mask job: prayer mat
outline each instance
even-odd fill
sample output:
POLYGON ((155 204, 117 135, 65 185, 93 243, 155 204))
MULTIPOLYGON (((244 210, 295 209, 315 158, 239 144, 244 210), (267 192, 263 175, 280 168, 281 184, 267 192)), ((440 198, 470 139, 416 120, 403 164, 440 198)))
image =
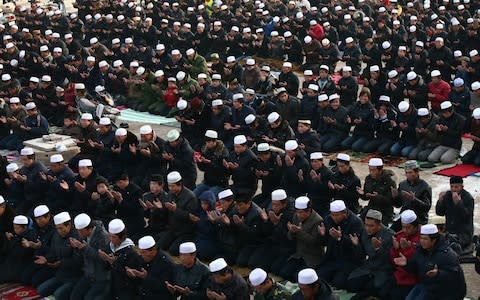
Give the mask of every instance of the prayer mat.
POLYGON ((466 177, 480 172, 480 167, 470 164, 457 164, 457 165, 436 171, 433 174, 445 176, 449 177, 454 176, 466 177))

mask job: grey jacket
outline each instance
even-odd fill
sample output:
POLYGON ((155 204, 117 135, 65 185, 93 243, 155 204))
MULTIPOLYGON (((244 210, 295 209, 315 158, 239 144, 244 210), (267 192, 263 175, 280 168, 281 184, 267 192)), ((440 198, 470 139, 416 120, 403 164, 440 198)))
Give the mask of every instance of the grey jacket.
POLYGON ((186 269, 183 265, 179 264, 175 265, 174 280, 174 284, 183 287, 188 287, 191 292, 188 296, 181 296, 181 300, 191 300, 206 299, 206 287, 210 273, 208 267, 199 260, 197 259, 195 263, 192 268, 186 269))
POLYGON ((293 233, 289 231, 287 235, 290 240, 296 239, 296 252, 291 256, 294 258, 303 258, 308 267, 316 267, 322 262, 324 254, 324 242, 318 232, 318 227, 323 221, 322 217, 312 209, 312 215, 301 224, 295 214, 293 220, 293 224, 300 226, 301 230, 297 233, 293 233))
POLYGON ((98 250, 107 251, 109 246, 109 239, 108 234, 105 229, 101 221, 95 221, 95 227, 92 234, 90 238, 87 238, 87 246, 83 249, 84 267, 84 276, 88 278, 97 282, 100 281, 106 281, 110 279, 110 268, 108 264, 98 257, 98 250))

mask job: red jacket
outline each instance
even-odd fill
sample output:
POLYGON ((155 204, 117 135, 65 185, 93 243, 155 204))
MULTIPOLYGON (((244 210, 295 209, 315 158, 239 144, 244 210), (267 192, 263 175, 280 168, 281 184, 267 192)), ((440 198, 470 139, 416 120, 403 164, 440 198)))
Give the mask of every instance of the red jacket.
MULTIPOLYGON (((420 234, 419 230, 415 235, 411 236, 407 236, 403 231, 400 231, 395 234, 395 238, 400 245, 400 239, 405 238, 406 240, 411 242, 411 246, 409 248, 396 250, 393 246, 390 250, 390 259, 393 264, 393 259, 400 256, 399 253, 401 252, 408 260, 414 255, 416 247, 419 244, 420 234)), ((394 273, 394 276, 398 285, 404 285, 408 286, 418 284, 418 279, 416 275, 412 273, 405 271, 403 267, 396 266, 396 269, 394 273)))
POLYGON ((171 108, 176 106, 176 104, 179 98, 178 94, 178 90, 176 86, 175 87, 169 88, 165 91, 165 95, 164 97, 166 105, 171 108))
POLYGON ((433 84, 432 82, 428 83, 428 92, 431 93, 435 94, 437 96, 434 98, 429 98, 430 102, 431 100, 431 105, 432 109, 440 110, 440 104, 445 101, 448 100, 450 92, 451 92, 451 88, 449 84, 443 80, 442 80, 437 84, 433 84))
POLYGON ((320 41, 323 39, 324 35, 324 31, 323 27, 319 24, 317 24, 315 25, 310 27, 309 31, 308 32, 309 34, 312 38, 317 40, 320 41))

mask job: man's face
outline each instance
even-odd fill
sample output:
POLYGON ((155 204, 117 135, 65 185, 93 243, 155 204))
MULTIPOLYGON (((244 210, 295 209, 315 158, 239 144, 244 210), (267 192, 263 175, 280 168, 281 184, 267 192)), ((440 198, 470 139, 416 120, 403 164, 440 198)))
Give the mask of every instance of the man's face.
POLYGON ((435 240, 431 239, 429 235, 420 235, 420 244, 423 249, 428 250, 432 249, 435 244, 435 240))
POLYGON ((157 253, 157 251, 155 247, 148 249, 140 249, 139 251, 142 258, 145 262, 149 262, 153 261, 157 253))
POLYGON ((251 205, 251 203, 239 202, 235 202, 236 208, 239 214, 243 215, 247 213, 251 205))
POLYGON ((285 200, 283 201, 272 201, 271 204, 272 211, 276 214, 280 214, 283 209, 287 206, 287 201, 285 200))
POLYGON ((58 233, 62 238, 66 237, 69 233, 71 229, 71 224, 69 223, 66 224, 68 225, 62 224, 60 224, 55 226, 58 233))
POLYGON ((261 284, 255 287, 255 289, 259 294, 264 295, 268 293, 271 290, 272 286, 272 281, 269 279, 267 279, 261 284))
POLYGON ((463 189, 463 184, 461 183, 454 183, 450 184, 450 189, 452 193, 460 193, 463 189))
POLYGON ((34 163, 34 159, 32 158, 28 158, 30 157, 24 155, 20 157, 22 158, 21 159, 24 166, 29 167, 34 163))
POLYGON ((302 294, 304 299, 312 299, 316 296, 315 295, 318 290, 318 285, 317 285, 314 287, 304 284, 298 284, 300 290, 302 294))
POLYGON ((330 212, 330 215, 333 220, 336 223, 334 224, 339 224, 344 220, 347 218, 347 210, 339 212, 330 212))
POLYGON ((246 151, 247 147, 245 144, 240 145, 236 144, 234 146, 234 151, 236 154, 240 154, 246 151))
POLYGON ((169 183, 168 186, 170 192, 175 195, 178 195, 182 190, 183 185, 182 184, 174 183, 169 183))
POLYGON ((42 228, 49 224, 51 218, 49 214, 45 214, 47 215, 36 217, 35 220, 38 226, 38 227, 42 228))
POLYGON ((183 253, 179 254, 180 261, 183 266, 187 268, 191 268, 195 263, 196 259, 196 255, 197 254, 193 253, 188 254, 183 253))
POLYGON ((405 170, 405 174, 408 181, 416 181, 414 180, 418 179, 419 175, 418 171, 416 171, 412 169, 407 169, 409 170, 405 170))
POLYGON ((124 189, 128 187, 129 183, 129 179, 120 179, 122 180, 118 180, 117 179, 116 184, 120 189, 124 189))
POLYGON ((93 170, 93 168, 89 167, 79 167, 78 169, 80 177, 84 179, 88 177, 92 174, 93 170))
POLYGON ((160 193, 163 189, 163 185, 156 181, 150 181, 149 186, 149 188, 150 192, 155 194, 160 193))
POLYGON ((418 227, 411 224, 403 224, 402 222, 402 229, 408 237, 409 236, 415 235, 418 230, 418 227))
POLYGON ((369 173, 373 178, 377 178, 381 175, 382 169, 379 168, 374 166, 369 166, 369 173))
POLYGON ((381 222, 371 219, 367 218, 365 220, 365 229, 368 235, 371 236, 375 235, 377 233, 381 230, 381 222))
POLYGON ((311 209, 296 209, 296 215, 299 221, 302 222, 306 220, 311 214, 311 209))

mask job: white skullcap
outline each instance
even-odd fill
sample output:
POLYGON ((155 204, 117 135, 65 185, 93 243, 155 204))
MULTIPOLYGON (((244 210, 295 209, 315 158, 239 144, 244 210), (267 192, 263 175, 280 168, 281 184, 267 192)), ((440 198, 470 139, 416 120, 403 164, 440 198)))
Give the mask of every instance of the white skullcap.
POLYGON ((426 108, 419 108, 417 112, 417 115, 421 117, 426 116, 430 115, 429 114, 429 110, 426 108))
POLYGON ((383 166, 383 162, 381 158, 371 158, 369 161, 368 165, 374 167, 383 166))
POLYGON ((179 110, 183 110, 187 108, 188 104, 189 103, 185 100, 181 99, 177 102, 177 107, 179 110))
POLYGON ((139 62, 137 61, 132 61, 131 63, 130 61, 129 67, 139 67, 139 62))
POLYGON ((17 164, 15 163, 9 163, 6 167, 6 168, 7 173, 12 173, 18 170, 19 168, 17 164))
POLYGON ((413 80, 417 78, 417 74, 413 71, 411 71, 407 73, 407 80, 413 80))
POLYGON ((191 242, 185 242, 181 244, 180 243, 179 249, 179 253, 182 254, 191 254, 196 252, 197 251, 195 243, 191 242))
POLYGON ((315 90, 313 91, 317 91, 319 90, 319 86, 316 84, 309 84, 308 87, 308 89, 315 90))
POLYGON ((101 119, 100 117, 99 124, 100 125, 111 125, 111 121, 110 118, 106 117, 102 117, 101 119))
POLYGON ((330 95, 328 99, 329 99, 329 101, 336 99, 340 99, 340 96, 339 95, 335 93, 335 94, 330 95))
POLYGON ((182 180, 182 177, 178 171, 172 171, 174 172, 170 172, 167 176, 167 183, 171 184, 176 183, 182 180))
POLYGON ((245 96, 241 93, 237 93, 232 96, 232 100, 235 101, 241 99, 245 98, 243 97, 245 96))
POLYGON ((34 154, 34 150, 32 148, 28 147, 23 147, 25 148, 21 149, 20 155, 25 156, 32 155, 34 154))
POLYGON ((292 63, 290 62, 284 62, 282 66, 282 67, 287 68, 292 68, 292 63))
POLYGON ((288 151, 292 151, 297 149, 298 148, 298 144, 296 140, 289 140, 285 142, 285 150, 288 151))
POLYGON ((448 109, 452 107, 452 103, 449 101, 443 101, 440 106, 441 109, 443 110, 448 109))
POLYGON ((92 161, 89 159, 83 159, 78 162, 78 167, 92 167, 93 165, 92 161))
POLYGON ((138 247, 140 250, 144 250, 152 248, 156 245, 154 238, 151 236, 145 236, 141 238, 140 238, 138 242, 138 247))
POLYGON ((236 61, 234 60, 236 60, 234 56, 228 56, 226 61, 228 62, 226 63, 231 63, 236 61))
POLYGON ((350 157, 348 154, 342 153, 338 153, 336 159, 337 160, 339 160, 349 162, 351 158, 350 157))
POLYGON ((318 276, 315 270, 310 268, 308 268, 301 270, 298 274, 298 283, 301 284, 312 284, 318 281, 318 276))
POLYGON ((81 120, 93 120, 93 117, 91 113, 83 113, 81 116, 81 120))
POLYGON ((347 37, 345 40, 346 43, 353 43, 354 39, 351 37, 347 37))
POLYGON ((476 56, 480 53, 477 52, 479 51, 475 49, 473 51, 472 49, 469 53, 470 58, 471 57, 476 56))
POLYGON ((256 63, 254 59, 247 59, 246 64, 250 66, 255 65, 255 63, 256 63))
POLYGON ((295 199, 295 205, 294 205, 296 209, 306 209, 308 208, 308 204, 310 201, 310 199, 309 198, 305 196, 302 196, 295 199))
POLYGON ((328 96, 325 94, 321 94, 319 95, 318 96, 318 102, 322 102, 328 100, 328 96))
POLYGON ((471 86, 472 91, 476 91, 476 90, 480 89, 480 82, 478 81, 476 81, 472 83, 471 86))
POLYGON ((390 97, 385 95, 381 95, 379 98, 379 102, 380 101, 390 102, 391 101, 390 97))
POLYGON ((153 132, 153 130, 151 126, 149 125, 144 125, 140 127, 140 132, 141 136, 143 134, 149 134, 153 132))
POLYGON ((389 79, 394 78, 398 76, 398 72, 395 70, 391 70, 393 71, 388 72, 388 77, 391 78, 389 79))
POLYGON ((407 50, 406 46, 399 46, 398 49, 400 51, 407 51, 407 50))
POLYGON ((455 78, 453 82, 454 87, 460 87, 464 85, 464 80, 461 78, 455 78))
POLYGON ((221 75, 219 74, 213 74, 212 76, 212 80, 221 80, 221 75))
POLYGON ((30 77, 29 81, 35 83, 39 83, 40 81, 41 80, 37 77, 31 76, 33 77, 30 77))
POLYGON ((215 107, 223 105, 223 100, 219 99, 215 99, 217 100, 213 100, 212 103, 212 107, 215 107))
POLYGON ((286 31, 284 34, 284 37, 287 38, 293 36, 293 35, 290 31, 286 31))
POLYGON ((267 274, 264 270, 260 268, 255 268, 257 269, 252 270, 249 275, 249 280, 252 286, 255 287, 260 285, 265 282, 265 281, 267 278, 267 274))
POLYGON ((441 74, 439 70, 432 70, 431 73, 431 77, 434 77, 441 76, 441 74))
POLYGON ((416 220, 417 220, 417 216, 413 210, 406 210, 401 213, 401 223, 404 224, 410 224, 416 220))
POLYGON ((175 129, 171 129, 167 134, 166 138, 167 142, 172 142, 178 140, 178 139, 180 136, 180 132, 177 130, 175 129))
POLYGON ((234 137, 234 144, 237 145, 241 145, 247 143, 247 139, 246 139, 245 135, 238 135, 234 137))
POLYGON ((330 212, 339 212, 343 211, 347 209, 345 204, 343 200, 336 200, 330 203, 330 212))
POLYGON ((98 39, 95 37, 94 37, 90 39, 90 44, 92 45, 98 42, 98 39))
POLYGON ((352 70, 351 66, 345 66, 342 68, 342 72, 352 72, 352 70))
POLYGON ((444 39, 441 37, 437 37, 435 40, 435 42, 439 42, 444 43, 444 39))
POLYGON ((384 41, 382 44, 382 48, 385 49, 387 49, 391 47, 391 43, 387 41, 384 41))
POLYGON ((271 200, 274 201, 279 201, 287 199, 287 194, 285 190, 283 189, 279 189, 272 191, 271 196, 271 200))
POLYGON ((86 227, 90 225, 91 221, 91 219, 87 214, 83 213, 81 213, 74 218, 74 224, 76 229, 79 230, 85 229, 86 227))
POLYGON ((475 108, 473 111, 472 115, 474 119, 479 120, 480 118, 480 108, 475 108))
POLYGON ((218 133, 214 130, 207 130, 205 134, 205 137, 212 139, 217 139, 218 137, 218 133))
POLYGON ((244 120, 245 120, 245 124, 248 125, 252 124, 255 121, 256 117, 254 114, 250 114, 246 116, 244 120))
POLYGON ((2 81, 7 81, 11 80, 11 75, 9 74, 3 74, 1 77, 2 81))
POLYGON ((455 50, 454 52, 454 56, 455 58, 460 57, 462 56, 462 52, 459 50, 455 50))
POLYGON ((9 100, 9 102, 10 104, 15 103, 20 103, 20 99, 17 97, 11 97, 9 100))
POLYGON ((219 258, 213 261, 209 264, 209 269, 212 273, 220 271, 224 269, 228 266, 224 258, 219 258))
POLYGON ((280 117, 280 116, 277 112, 273 112, 269 114, 267 118, 269 123, 271 124, 277 121, 280 117))
POLYGON ((310 154, 310 160, 318 160, 323 159, 323 154, 320 152, 314 152, 310 154))
POLYGON ((113 63, 113 67, 118 67, 123 65, 123 64, 122 60, 115 60, 113 63))
POLYGON ((376 72, 380 71, 380 69, 378 65, 372 65, 371 67, 370 65, 370 69, 369 67, 370 72, 376 72))
POLYGON ((71 217, 69 213, 67 212, 62 212, 54 216, 54 224, 57 225, 62 224, 68 221, 71 221, 71 217))
POLYGON ((304 76, 312 76, 313 75, 313 71, 311 70, 305 70, 304 72, 304 76))
POLYGON ((118 234, 124 231, 125 230, 125 226, 124 222, 120 219, 117 218, 110 221, 108 225, 108 232, 111 234, 118 234))
POLYGON ((195 52, 195 50, 191 48, 187 50, 186 53, 187 56, 193 55, 195 52))
POLYGON ((50 212, 49 208, 45 205, 40 205, 36 207, 35 208, 33 214, 35 218, 46 215, 46 214, 50 212))
POLYGON ((28 218, 26 216, 20 215, 16 215, 18 216, 15 216, 13 220, 13 224, 20 225, 28 225, 28 218))
POLYGON ((224 190, 218 193, 218 199, 220 200, 228 198, 234 195, 231 189, 228 189, 224 190))
POLYGON ((176 79, 180 81, 185 79, 186 75, 187 74, 183 71, 179 71, 176 75, 176 79))
POLYGON ((154 75, 155 77, 159 77, 164 76, 164 71, 162 70, 159 70, 155 71, 154 75))
POLYGON ((116 136, 126 136, 128 133, 126 129, 124 128, 118 128, 117 130, 116 128, 115 135, 116 136))
POLYGON ((437 234, 438 232, 438 227, 434 224, 426 224, 421 226, 420 234, 427 235, 433 234, 437 234))
POLYGON ((37 107, 35 103, 33 102, 28 102, 25 106, 26 109, 29 110, 35 109, 37 107))
POLYGON ((83 83, 75 83, 75 86, 74 84, 75 89, 80 90, 84 90, 85 88, 85 84, 83 83))
POLYGON ((55 154, 50 157, 50 163, 59 163, 64 161, 64 159, 62 155, 60 154, 55 154))
POLYGON ((163 44, 158 44, 156 45, 156 49, 157 51, 161 50, 165 50, 165 45, 163 44))
POLYGON ((308 36, 305 36, 304 41, 307 45, 308 44, 312 42, 312 37, 308 36))

